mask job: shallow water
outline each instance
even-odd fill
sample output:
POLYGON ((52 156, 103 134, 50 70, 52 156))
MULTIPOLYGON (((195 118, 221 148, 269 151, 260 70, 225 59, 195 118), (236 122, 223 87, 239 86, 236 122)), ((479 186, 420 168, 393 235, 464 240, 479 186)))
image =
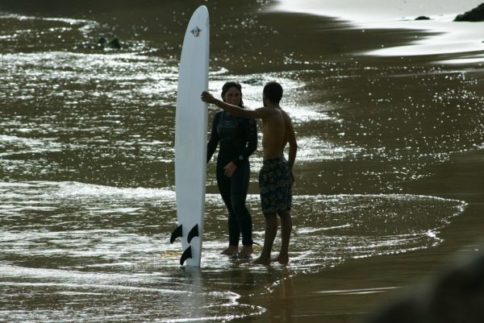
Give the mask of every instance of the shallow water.
MULTIPOLYGON (((213 37, 210 90, 218 92, 224 81, 236 79, 243 83, 244 101, 250 108, 260 105, 261 85, 270 80, 278 80, 286 87, 284 105, 294 120, 299 142, 293 215, 294 231, 291 248, 291 262, 288 268, 253 266, 245 260, 225 258, 218 255, 226 244, 226 213, 216 188, 213 162, 209 166, 202 266, 198 271, 178 267, 180 245, 169 243, 169 236, 176 223, 174 184, 174 123, 179 45, 185 23, 194 6, 176 3, 160 4, 158 9, 170 7, 159 20, 152 13, 137 25, 130 25, 130 15, 145 15, 147 8, 122 7, 108 18, 101 13, 60 15, 58 11, 20 14, 13 9, 0 14, 0 74, 2 78, 0 96, 0 250, 0 320, 15 321, 113 320, 218 321, 256 317, 266 312, 268 307, 247 302, 247 296, 256 299, 271 293, 289 277, 306 277, 353 262, 435 248, 445 242, 441 234, 469 207, 465 199, 412 193, 407 187, 433 175, 432 168, 447 163, 453 154, 483 150, 484 118, 477 80, 464 71, 443 65, 421 63, 418 59, 387 59, 384 63, 375 57, 352 55, 355 44, 345 39, 355 31, 340 28, 341 38, 329 47, 316 40, 327 39, 335 32, 321 17, 321 29, 299 29, 285 43, 279 40, 291 24, 273 14, 258 11, 261 1, 243 5, 246 12, 239 16, 240 8, 213 4, 213 37), (96 49, 98 35, 119 35, 123 35, 121 50, 96 49), (247 36, 256 46, 231 41, 232 34, 247 36), (172 31, 159 36, 158 30, 172 31), (277 47, 269 55, 267 47, 277 47)), ((254 221, 254 239, 261 244, 263 239, 263 220, 259 210, 256 175, 262 163, 260 151, 252 159, 252 175, 248 202, 254 221)), ((383 291, 376 285, 353 293, 383 291)), ((338 289, 319 293, 339 294, 338 289)))
MULTIPOLYGON (((73 182, 33 182, 5 182, 1 186, 1 231, 0 245, 2 257, 0 268, 2 275, 0 283, 5 289, 0 301, 3 305, 2 318, 6 320, 62 320, 67 318, 95 320, 99 318, 135 320, 167 319, 192 317, 200 319, 230 319, 235 312, 239 316, 249 316, 262 313, 265 309, 238 302, 241 293, 260 294, 287 274, 279 267, 269 270, 263 267, 255 267, 242 260, 220 258, 219 252, 225 245, 225 221, 221 199, 215 194, 208 194, 204 239, 203 262, 201 269, 184 270, 179 268, 179 246, 169 244, 169 233, 175 225, 175 207, 174 192, 170 190, 139 188, 120 188, 73 182), (190 309, 200 307, 200 311, 186 311, 188 297, 190 309), (18 306, 26 301, 30 306, 18 306)), ((392 194, 388 195, 297 195, 294 202, 294 233, 289 271, 292 276, 313 273, 349 260, 430 248, 440 243, 439 230, 462 212, 466 203, 432 197, 392 194)), ((261 242, 263 238, 261 217, 255 217, 255 240, 261 242)), ((249 199, 252 213, 257 214, 258 197, 252 194, 249 199)))

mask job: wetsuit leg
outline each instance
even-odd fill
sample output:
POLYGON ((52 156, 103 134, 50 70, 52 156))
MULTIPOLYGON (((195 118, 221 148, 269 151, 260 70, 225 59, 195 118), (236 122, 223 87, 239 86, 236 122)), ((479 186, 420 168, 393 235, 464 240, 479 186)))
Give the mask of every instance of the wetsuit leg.
POLYGON ((231 195, 232 179, 224 175, 224 170, 223 166, 217 166, 217 171, 216 175, 219 191, 228 211, 228 220, 229 242, 229 246, 238 246, 240 237, 240 231, 238 221, 236 215, 233 211, 232 200, 231 195))
POLYGON ((252 246, 253 242, 252 237, 252 223, 251 216, 246 206, 246 199, 248 191, 250 172, 250 163, 241 163, 231 179, 231 197, 232 211, 237 219, 240 231, 242 234, 242 244, 245 246, 252 246))

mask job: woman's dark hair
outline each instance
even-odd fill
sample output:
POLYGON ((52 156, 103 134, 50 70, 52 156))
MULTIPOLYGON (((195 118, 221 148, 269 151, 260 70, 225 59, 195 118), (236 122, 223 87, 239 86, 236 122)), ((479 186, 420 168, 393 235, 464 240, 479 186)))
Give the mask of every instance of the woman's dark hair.
POLYGON ((283 89, 281 85, 279 83, 272 81, 273 82, 268 82, 265 86, 263 90, 263 95, 274 104, 279 104, 280 100, 282 99, 283 93, 283 89))
MULTIPOLYGON (((230 88, 234 87, 239 90, 239 91, 242 95, 242 87, 240 83, 232 81, 229 81, 224 84, 222 88, 222 94, 221 92, 222 99, 223 99, 225 95, 230 88)), ((243 102, 242 97, 239 104, 240 107, 243 107, 243 102)))

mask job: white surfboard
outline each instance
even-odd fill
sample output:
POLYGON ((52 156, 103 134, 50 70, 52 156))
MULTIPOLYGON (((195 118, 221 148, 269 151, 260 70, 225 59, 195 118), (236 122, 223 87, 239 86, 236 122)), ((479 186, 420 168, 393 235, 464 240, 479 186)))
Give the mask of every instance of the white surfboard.
POLYGON ((178 89, 176 106, 175 145, 175 176, 177 216, 178 226, 173 233, 170 240, 172 242, 180 236, 182 247, 182 255, 180 259, 180 265, 185 264, 189 266, 200 266, 202 243, 204 207, 205 203, 207 121, 207 104, 201 101, 201 92, 208 89, 209 39, 209 18, 207 6, 200 6, 193 14, 189 22, 184 38, 179 69, 178 89))

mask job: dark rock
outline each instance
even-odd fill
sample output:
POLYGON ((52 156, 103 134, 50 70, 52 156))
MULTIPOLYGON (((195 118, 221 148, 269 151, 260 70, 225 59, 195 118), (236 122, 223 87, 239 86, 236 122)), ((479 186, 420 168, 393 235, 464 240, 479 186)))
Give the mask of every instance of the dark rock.
POLYGON ((416 20, 430 20, 430 18, 426 16, 420 16, 416 18, 414 19, 416 20))
POLYGON ((454 20, 455 21, 464 21, 475 22, 484 21, 484 2, 477 7, 469 11, 457 16, 454 20))
POLYGON ((121 48, 121 44, 118 38, 115 38, 111 40, 108 44, 109 47, 115 49, 119 49, 121 48))
POLYGON ((119 49, 121 48, 121 44, 118 38, 115 38, 110 41, 108 41, 105 37, 101 37, 98 41, 97 46, 100 49, 119 49))
POLYGON ((421 283, 401 293, 398 297, 384 306, 371 317, 366 323, 454 323, 458 322, 475 323, 484 323, 484 251, 474 255, 456 260, 452 264, 421 283))

